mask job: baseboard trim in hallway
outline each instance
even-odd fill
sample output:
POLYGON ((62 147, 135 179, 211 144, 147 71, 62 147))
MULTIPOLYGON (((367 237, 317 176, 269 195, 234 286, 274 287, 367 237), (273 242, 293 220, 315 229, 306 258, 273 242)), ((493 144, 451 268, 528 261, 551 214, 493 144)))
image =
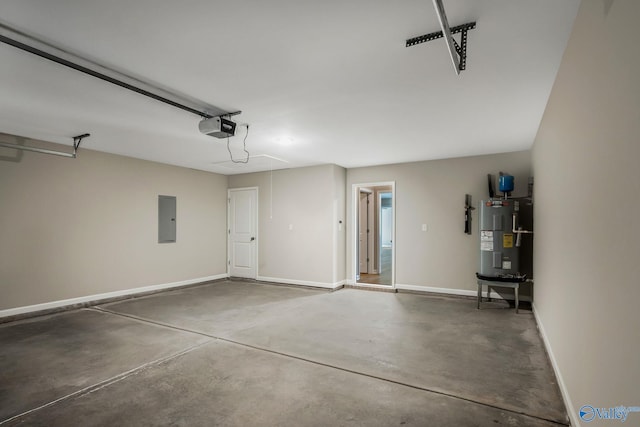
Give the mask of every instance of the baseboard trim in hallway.
POLYGON ((354 289, 370 291, 378 292, 397 293, 397 289, 391 286, 387 285, 383 285, 365 284, 358 283, 354 284, 348 284, 343 287, 349 289, 354 289))
MULTIPOLYGON (((113 311, 103 307, 91 307, 84 310, 98 311, 108 315, 114 315, 179 331, 195 334, 235 345, 292 359, 320 366, 393 384, 462 401, 526 417, 560 426, 569 426, 570 424, 528 413, 524 411, 517 411, 512 409, 490 404, 461 396, 443 390, 421 386, 343 367, 318 361, 310 358, 303 357, 258 346, 210 334, 200 331, 142 317, 113 311)), ((82 393, 84 391, 79 391, 63 398, 72 397, 82 393)), ((62 399, 57 400, 41 407, 42 408, 47 407, 62 399)), ((96 389, 93 385, 89 390, 83 390, 88 393, 96 389)), ((101 384, 99 388, 109 386, 108 380, 105 384, 101 384)), ((194 345, 194 349, 205 344, 194 345)), ((192 350, 186 349, 185 353, 192 350)), ((0 421, 1 425, 5 421, 0 421)))

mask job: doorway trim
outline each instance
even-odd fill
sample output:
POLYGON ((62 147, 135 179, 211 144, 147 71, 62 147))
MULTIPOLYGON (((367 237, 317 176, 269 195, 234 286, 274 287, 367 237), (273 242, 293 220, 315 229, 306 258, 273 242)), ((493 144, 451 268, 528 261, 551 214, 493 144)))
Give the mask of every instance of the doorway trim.
POLYGON ((259 276, 259 219, 259 187, 241 187, 239 188, 229 188, 227 192, 227 269, 226 267, 227 277, 231 277, 230 265, 231 259, 231 211, 230 213, 231 205, 231 193, 238 191, 254 190, 256 199, 254 224, 255 228, 255 241, 253 250, 254 252, 253 256, 255 264, 255 276, 250 279, 257 279, 259 276))
MULTIPOLYGON (((374 232, 376 228, 376 224, 374 223, 375 211, 374 213, 375 200, 371 200, 375 197, 375 192, 367 188, 359 187, 358 206, 358 211, 359 213, 357 225, 358 229, 358 242, 360 242, 360 234, 363 221, 362 214, 362 194, 367 194, 366 213, 366 253, 363 255, 360 245, 358 244, 358 271, 362 273, 360 266, 363 256, 366 258, 366 274, 376 274, 376 270, 373 266, 375 265, 374 261, 375 255, 375 239, 374 232)), ((358 279, 358 273, 356 273, 356 279, 358 279)))
POLYGON ((385 289, 396 289, 396 236, 396 181, 385 181, 383 182, 372 182, 356 183, 352 184, 352 209, 351 222, 353 225, 352 229, 351 260, 351 276, 349 279, 351 283, 360 287, 367 287, 385 289), (361 188, 382 187, 391 187, 392 198, 393 202, 392 206, 393 220, 392 228, 391 232, 392 236, 392 262, 391 285, 383 285, 360 283, 357 282, 359 263, 358 255, 359 235, 359 197, 361 188))

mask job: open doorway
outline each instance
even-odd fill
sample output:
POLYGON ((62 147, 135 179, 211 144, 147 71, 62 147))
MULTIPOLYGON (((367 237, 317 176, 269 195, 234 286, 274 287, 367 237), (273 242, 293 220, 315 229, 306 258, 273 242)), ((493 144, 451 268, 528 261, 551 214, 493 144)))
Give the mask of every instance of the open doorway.
POLYGON ((354 201, 355 225, 354 270, 355 274, 354 283, 365 286, 375 286, 394 287, 394 251, 395 213, 395 183, 386 183, 360 184, 354 185, 354 201))
POLYGON ((378 193, 378 216, 379 220, 378 261, 380 278, 383 284, 391 283, 392 257, 393 229, 393 193, 390 191, 382 191, 378 193))

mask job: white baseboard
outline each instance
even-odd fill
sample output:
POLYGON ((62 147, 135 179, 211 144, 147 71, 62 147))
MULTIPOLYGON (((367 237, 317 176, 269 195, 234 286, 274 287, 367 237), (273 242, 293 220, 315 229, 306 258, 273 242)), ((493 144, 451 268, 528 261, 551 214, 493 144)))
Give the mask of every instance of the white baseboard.
POLYGON ((98 302, 115 298, 175 288, 219 279, 228 278, 227 274, 216 275, 181 281, 122 290, 56 301, 26 306, 0 310, 0 318, 19 315, 41 311, 44 311, 93 302, 98 302))
POLYGON ((346 286, 350 286, 356 288, 368 288, 384 290, 396 292, 396 288, 392 286, 388 285, 373 284, 365 283, 353 283, 353 281, 348 281, 352 283, 345 283, 346 286))
POLYGON ((350 279, 347 279, 343 281, 345 285, 349 286, 362 287, 366 287, 384 289, 396 289, 396 286, 384 285, 375 284, 363 283, 355 281, 350 279))
MULTIPOLYGON (((432 287, 426 286, 403 284, 396 284, 395 288, 399 290, 405 290, 419 292, 446 294, 453 295, 477 297, 477 291, 451 288, 432 287)), ((485 298, 514 300, 516 296, 505 298, 497 292, 492 291, 489 296, 488 291, 483 291, 481 296, 485 298)), ((531 301, 530 296, 520 296, 519 301, 531 301)))
POLYGON ((333 283, 320 282, 300 280, 269 277, 262 276, 258 276, 256 280, 260 281, 278 283, 306 286, 313 287, 331 289, 333 290, 338 289, 345 284, 345 280, 333 283))
POLYGON ((564 402, 570 420, 571 426, 580 427, 581 424, 574 411, 574 407, 567 388, 560 371, 550 343, 547 336, 544 326, 540 319, 536 309, 535 303, 533 303, 532 308, 533 314, 545 347, 550 359, 564 402))

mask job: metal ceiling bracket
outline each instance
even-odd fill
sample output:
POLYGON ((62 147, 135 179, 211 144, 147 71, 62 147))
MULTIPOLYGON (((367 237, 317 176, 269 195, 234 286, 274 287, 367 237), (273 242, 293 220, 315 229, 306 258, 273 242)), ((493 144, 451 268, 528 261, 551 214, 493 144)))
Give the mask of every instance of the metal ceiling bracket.
POLYGON ((73 153, 73 158, 77 157, 76 156, 77 151, 83 139, 90 136, 90 135, 91 134, 88 133, 73 137, 73 148, 74 146, 73 153))
POLYGON ((238 115, 242 113, 242 111, 240 110, 238 111, 236 111, 221 115, 220 117, 225 117, 230 118, 236 115, 238 115))
POLYGON ((77 151, 83 139, 91 135, 87 133, 77 136, 73 137, 73 152, 71 153, 41 148, 8 143, 0 141, 0 147, 15 149, 23 151, 28 151, 71 158, 77 158, 77 151))
MULTIPOLYGON (((476 28, 476 22, 471 22, 454 27, 450 27, 451 34, 461 34, 461 40, 459 45, 455 39, 451 38, 454 45, 455 51, 458 57, 458 74, 461 71, 466 69, 467 35, 468 31, 476 28)), ((406 41, 406 47, 409 47, 445 37, 443 31, 439 31, 408 39, 406 41)))

